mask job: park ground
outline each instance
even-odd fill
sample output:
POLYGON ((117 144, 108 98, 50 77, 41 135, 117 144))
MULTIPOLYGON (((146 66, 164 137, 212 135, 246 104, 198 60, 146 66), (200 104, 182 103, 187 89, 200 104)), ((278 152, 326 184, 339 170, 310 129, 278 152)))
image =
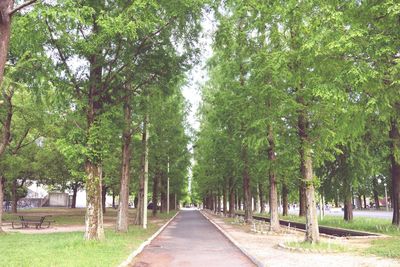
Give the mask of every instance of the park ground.
MULTIPOLYGON (((361 218, 357 219, 352 223, 345 224, 341 222, 340 227, 345 228, 363 230, 368 230, 375 232, 385 233, 385 236, 377 239, 363 238, 346 239, 342 238, 333 239, 322 236, 321 245, 313 248, 302 244, 302 240, 304 240, 304 233, 286 228, 282 228, 281 233, 275 234, 262 234, 252 231, 253 226, 243 224, 236 219, 228 218, 209 212, 203 212, 207 217, 219 226, 242 248, 264 266, 341 266, 345 267, 350 266, 400 266, 400 236, 398 230, 394 231, 390 226, 390 222, 384 219, 370 218, 361 218)), ((324 224, 333 226, 338 224, 341 218, 335 217, 327 217, 324 224)), ((289 219, 296 219, 292 215, 289 219)), ((298 222, 302 220, 297 217, 298 222)))
MULTIPOLYGON (((132 224, 127 235, 115 233, 114 228, 116 216, 116 210, 108 209, 104 217, 106 240, 99 242, 91 241, 87 242, 83 241, 85 209, 43 208, 39 209, 19 211, 18 215, 33 215, 37 216, 52 215, 55 222, 48 228, 37 230, 33 228, 20 230, 12 229, 10 221, 18 219, 17 215, 6 213, 4 227, 8 234, 0 235, 0 266, 117 266, 127 258, 129 254, 137 248, 171 218, 176 213, 160 214, 156 217, 149 217, 149 226, 146 231, 132 224)), ((400 266, 400 233, 398 229, 390 225, 390 220, 382 218, 355 218, 353 223, 344 223, 341 217, 333 216, 326 216, 321 224, 332 226, 366 231, 383 234, 381 238, 335 239, 323 237, 322 244, 317 247, 309 247, 301 243, 304 237, 304 233, 283 228, 281 232, 276 234, 266 233, 254 233, 254 225, 244 225, 237 219, 229 218, 206 211, 201 212, 215 223, 257 262, 267 266, 400 266)), ((216 235, 214 227, 207 226, 203 229, 196 223, 201 220, 197 217, 193 219, 196 230, 183 229, 183 235, 177 232, 180 215, 148 247, 157 250, 164 246, 154 246, 155 242, 160 242, 163 238, 169 242, 173 240, 177 242, 174 246, 181 248, 188 248, 193 251, 192 247, 182 243, 187 242, 195 244, 198 237, 202 238, 209 236, 214 240, 216 235)), ((289 216, 284 219, 300 221, 303 219, 293 216, 289 216)), ((172 250, 168 252, 177 259, 177 250, 172 250)), ((130 218, 135 218, 135 211, 130 209, 130 218)), ((220 248, 213 248, 209 251, 219 251, 220 248)), ((194 252, 186 253, 191 258, 194 252)))
MULTIPOLYGON (((16 266, 20 267, 51 266, 117 266, 127 258, 131 252, 137 248, 152 235, 176 213, 174 211, 169 214, 160 214, 156 217, 149 216, 149 222, 148 229, 144 230, 137 226, 131 225, 127 234, 120 234, 115 232, 114 229, 116 218, 116 210, 112 209, 108 209, 104 217, 106 239, 100 242, 92 241, 83 242, 85 209, 49 208, 43 208, 29 210, 19 211, 17 215, 5 213, 3 228, 6 230, 7 234, 0 235, 0 266, 4 266, 11 267, 16 266), (52 218, 55 222, 51 224, 50 228, 46 228, 37 230, 33 228, 21 230, 16 229, 12 229, 10 221, 18 219, 18 215, 37 216, 52 215, 52 218)), ((134 210, 130 210, 130 218, 134 218, 135 214, 134 210)))

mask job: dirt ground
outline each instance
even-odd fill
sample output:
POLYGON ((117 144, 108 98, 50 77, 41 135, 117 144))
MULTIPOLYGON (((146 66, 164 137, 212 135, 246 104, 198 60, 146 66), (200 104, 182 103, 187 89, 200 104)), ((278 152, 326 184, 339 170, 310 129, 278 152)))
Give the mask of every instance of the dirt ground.
MULTIPOLYGON (((400 266, 400 261, 368 256, 363 256, 356 252, 352 253, 319 253, 292 251, 277 246, 283 243, 294 241, 302 241, 304 238, 304 234, 300 232, 292 230, 284 230, 279 234, 270 235, 266 234, 258 234, 251 231, 251 226, 245 226, 231 223, 224 221, 223 217, 212 214, 207 211, 206 216, 221 227, 225 232, 252 256, 265 266, 282 267, 292 266, 301 267, 319 266, 352 267, 373 267, 377 266, 382 267, 389 267, 400 266)), ((328 242, 351 245, 361 250, 368 247, 369 241, 360 239, 351 240, 343 239, 337 239, 323 238, 323 242, 328 242)))

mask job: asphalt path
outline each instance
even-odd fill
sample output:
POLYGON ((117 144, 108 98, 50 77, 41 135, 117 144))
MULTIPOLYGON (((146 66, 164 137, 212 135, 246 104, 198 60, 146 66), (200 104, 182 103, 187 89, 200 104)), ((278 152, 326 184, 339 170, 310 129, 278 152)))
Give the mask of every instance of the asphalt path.
POLYGON ((145 267, 149 266, 156 267, 179 266, 192 267, 196 266, 207 267, 230 267, 239 266, 237 267, 256 266, 212 224, 197 210, 182 210, 160 235, 153 240, 134 260, 131 266, 138 267, 145 267))

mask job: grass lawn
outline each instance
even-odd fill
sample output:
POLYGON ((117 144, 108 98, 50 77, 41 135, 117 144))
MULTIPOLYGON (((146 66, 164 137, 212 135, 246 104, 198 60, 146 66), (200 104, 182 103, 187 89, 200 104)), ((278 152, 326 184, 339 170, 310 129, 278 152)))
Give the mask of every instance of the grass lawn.
MULTIPOLYGON (((36 234, 11 233, 0 235, 0 266, 27 266, 31 267, 38 266, 116 266, 126 259, 132 251, 159 229, 160 225, 166 221, 176 213, 172 211, 169 215, 165 214, 161 214, 156 218, 149 217, 149 222, 148 229, 144 230, 137 226, 131 225, 128 234, 120 234, 109 228, 105 230, 106 240, 100 242, 83 240, 83 232, 36 234)), ((82 223, 84 214, 76 214, 83 212, 71 210, 70 214, 67 213, 59 215, 65 211, 56 209, 51 211, 55 220, 58 224, 63 225, 82 223)), ((107 220, 115 219, 115 211, 108 211, 107 220)), ((49 210, 34 210, 29 211, 23 211, 37 214, 41 212, 49 212, 49 210)), ((11 215, 7 214, 5 219, 11 219, 11 215)))
POLYGON ((307 242, 288 242, 284 244, 288 247, 316 252, 326 253, 327 252, 331 253, 340 252, 345 252, 349 251, 349 248, 335 243, 323 242, 321 242, 317 244, 311 244, 307 242))

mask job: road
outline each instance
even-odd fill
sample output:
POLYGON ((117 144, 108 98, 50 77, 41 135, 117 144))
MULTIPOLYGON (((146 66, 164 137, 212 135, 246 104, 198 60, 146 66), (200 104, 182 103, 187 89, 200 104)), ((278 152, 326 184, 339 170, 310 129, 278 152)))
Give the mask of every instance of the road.
POLYGON ((214 267, 230 267, 239 266, 237 267, 256 266, 213 225, 197 210, 182 210, 174 220, 165 228, 163 232, 150 243, 134 260, 130 266, 139 267, 145 267, 149 266, 154 267, 180 266, 191 267, 199 266, 214 267))

